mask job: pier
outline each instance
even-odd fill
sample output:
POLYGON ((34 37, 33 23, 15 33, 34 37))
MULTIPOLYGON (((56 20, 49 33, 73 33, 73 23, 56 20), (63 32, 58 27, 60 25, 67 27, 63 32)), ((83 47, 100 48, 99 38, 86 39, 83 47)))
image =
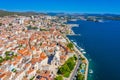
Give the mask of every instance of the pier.
POLYGON ((81 34, 68 34, 68 36, 81 36, 81 34))
POLYGON ((68 26, 73 27, 79 27, 79 24, 68 24, 68 26))

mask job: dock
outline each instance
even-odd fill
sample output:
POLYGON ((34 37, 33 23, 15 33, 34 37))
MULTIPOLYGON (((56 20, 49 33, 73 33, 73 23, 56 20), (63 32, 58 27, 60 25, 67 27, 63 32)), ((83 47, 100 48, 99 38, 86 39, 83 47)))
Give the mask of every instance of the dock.
POLYGON ((81 36, 81 34, 68 34, 68 36, 81 36))

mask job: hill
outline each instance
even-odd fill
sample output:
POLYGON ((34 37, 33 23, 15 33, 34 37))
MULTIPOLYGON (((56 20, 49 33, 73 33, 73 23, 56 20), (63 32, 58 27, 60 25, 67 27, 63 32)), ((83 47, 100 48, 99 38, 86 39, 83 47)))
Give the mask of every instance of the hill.
POLYGON ((41 15, 39 14, 44 15, 46 14, 42 13, 32 12, 12 12, 8 11, 0 10, 0 17, 5 16, 18 15, 24 16, 37 15, 41 15))

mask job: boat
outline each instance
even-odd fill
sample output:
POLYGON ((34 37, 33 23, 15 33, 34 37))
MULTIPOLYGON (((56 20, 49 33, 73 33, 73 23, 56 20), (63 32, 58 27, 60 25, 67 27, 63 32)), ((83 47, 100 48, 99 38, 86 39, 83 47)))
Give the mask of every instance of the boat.
POLYGON ((84 51, 81 53, 86 54, 86 52, 84 51))
POLYGON ((80 51, 84 51, 84 49, 82 48, 80 48, 80 51))
POLYGON ((77 21, 77 19, 71 19, 71 21, 77 21))
POLYGON ((72 40, 71 40, 72 42, 74 41, 72 40))
POLYGON ((76 42, 72 42, 76 45, 78 44, 76 42))
POLYGON ((90 68, 89 73, 92 74, 93 72, 92 68, 91 70, 90 68))
POLYGON ((98 22, 103 22, 103 20, 98 20, 98 22))

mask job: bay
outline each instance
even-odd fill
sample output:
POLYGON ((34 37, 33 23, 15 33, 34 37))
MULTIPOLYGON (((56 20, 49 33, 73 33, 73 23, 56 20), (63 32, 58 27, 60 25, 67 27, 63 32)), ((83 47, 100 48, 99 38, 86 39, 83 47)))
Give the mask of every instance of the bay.
POLYGON ((93 74, 89 73, 88 78, 88 80, 120 80, 120 21, 110 21, 110 20, 102 22, 83 21, 82 21, 81 20, 74 22, 70 21, 67 23, 79 24, 79 27, 73 27, 72 30, 77 34, 81 34, 81 36, 68 36, 69 39, 72 40, 77 43, 78 46, 84 48, 87 53, 85 55, 88 59, 90 63, 89 70, 93 70, 93 74))

